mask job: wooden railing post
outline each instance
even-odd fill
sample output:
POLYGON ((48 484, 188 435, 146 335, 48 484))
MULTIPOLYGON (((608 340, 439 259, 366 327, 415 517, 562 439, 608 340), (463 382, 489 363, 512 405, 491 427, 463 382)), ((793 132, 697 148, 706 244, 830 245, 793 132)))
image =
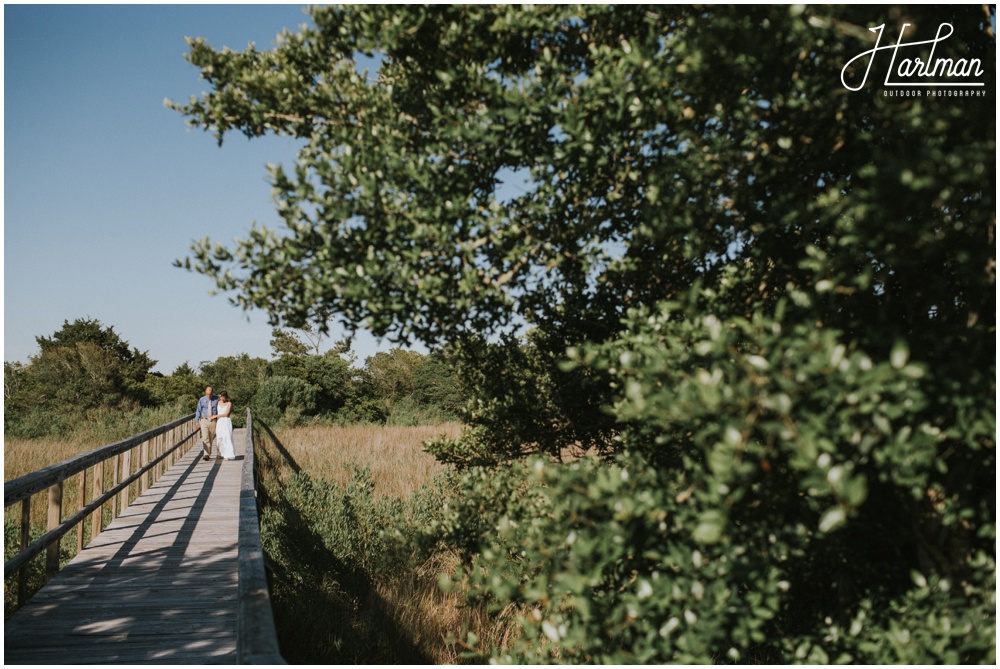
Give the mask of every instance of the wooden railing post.
MULTIPOLYGON (((112 489, 116 488, 119 482, 119 470, 121 462, 121 454, 116 454, 111 460, 113 466, 112 469, 112 489)), ((114 522, 118 515, 118 499, 121 495, 116 495, 114 499, 111 500, 111 522, 114 522)))
MULTIPOLYGON (((126 481, 132 474, 132 463, 136 460, 135 449, 133 448, 123 453, 122 474, 122 482, 126 481)), ((131 505, 132 498, 130 493, 132 485, 128 485, 122 491, 123 495, 122 502, 120 509, 120 515, 123 514, 127 507, 131 505)))
MULTIPOLYGON (((137 470, 142 470, 148 462, 148 453, 151 441, 155 441, 156 437, 152 440, 146 441, 139 445, 137 470)), ((149 475, 145 473, 136 483, 136 497, 140 497, 147 488, 149 475)))
MULTIPOLYGON (((50 531, 56 529, 61 524, 62 518, 62 508, 63 482, 59 481, 54 485, 49 488, 48 505, 48 522, 47 529, 50 531)), ((48 546, 47 551, 46 566, 45 575, 47 580, 56 574, 59 569, 59 562, 60 542, 56 541, 48 546)))
MULTIPOLYGON (((121 481, 126 480, 130 473, 131 449, 124 451, 121 455, 121 481)), ((126 486, 119 495, 119 514, 123 514, 129 504, 129 490, 126 486)))
MULTIPOLYGON (((21 508, 20 549, 22 551, 28 546, 30 535, 30 496, 22 501, 21 508)), ((19 606, 23 604, 26 599, 27 579, 27 568, 22 568, 19 573, 18 582, 18 602, 19 606)))
MULTIPOLYGON (((78 476, 79 483, 78 496, 78 511, 82 511, 86 506, 86 495, 87 471, 85 468, 78 476)), ((84 523, 79 523, 77 531, 77 553, 83 550, 84 544, 84 523)))
MULTIPOLYGON (((104 462, 100 462, 94 466, 94 474, 93 493, 92 500, 98 499, 103 493, 103 484, 104 462)), ((92 514, 92 525, 91 542, 101 533, 103 521, 103 505, 92 514)))

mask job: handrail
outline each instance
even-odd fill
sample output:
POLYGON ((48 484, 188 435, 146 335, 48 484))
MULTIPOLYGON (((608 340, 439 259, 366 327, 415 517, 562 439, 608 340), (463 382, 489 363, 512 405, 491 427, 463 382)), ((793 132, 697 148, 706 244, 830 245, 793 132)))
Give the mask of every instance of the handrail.
POLYGON ((194 417, 193 413, 159 427, 71 458, 4 483, 4 504, 5 508, 70 477, 86 469, 91 466, 130 449, 154 437, 164 433, 189 421, 194 417))
POLYGON ((238 564, 239 586, 237 621, 237 663, 242 664, 286 664, 280 653, 271 606, 261 541, 257 503, 254 448, 253 421, 252 413, 248 407, 245 436, 245 453, 242 471, 239 506, 238 564))
POLYGON ((45 577, 49 578, 59 571, 59 540, 76 526, 78 531, 77 552, 83 549, 84 532, 83 521, 93 513, 91 540, 103 530, 103 505, 112 502, 112 519, 116 510, 115 497, 121 495, 120 505, 123 510, 129 503, 127 488, 137 482, 137 496, 143 492, 150 471, 154 483, 164 469, 159 466, 176 453, 198 433, 196 429, 173 444, 175 430, 193 422, 193 413, 161 426, 46 467, 4 484, 4 508, 21 502, 21 543, 19 552, 4 564, 4 580, 20 571, 18 586, 18 603, 26 601, 27 573, 24 569, 29 561, 47 549, 45 577), (48 490, 48 532, 29 545, 30 510, 32 495, 48 490), (77 512, 67 519, 62 518, 63 482, 79 474, 79 507, 77 512), (104 490, 104 463, 115 457, 110 489, 104 490), (90 504, 85 501, 88 478, 92 481, 93 492, 90 504), (132 450, 143 446, 138 450, 133 473, 132 450), (121 467, 121 481, 117 475, 121 467))
MULTIPOLYGON (((48 548, 47 577, 58 571, 59 539, 79 525, 78 551, 83 547, 83 522, 88 515, 94 514, 94 536, 101 532, 103 506, 122 494, 122 509, 127 505, 127 488, 134 483, 140 481, 137 493, 141 494, 146 475, 152 470, 154 483, 162 472, 158 467, 200 433, 196 428, 171 446, 172 431, 194 421, 193 413, 162 426, 57 463, 4 484, 4 508, 22 502, 21 550, 4 564, 5 580, 15 572, 22 572, 18 587, 19 603, 23 603, 25 567, 30 560, 48 548), (49 489, 49 528, 44 535, 29 545, 27 541, 31 497, 49 489), (76 475, 80 475, 80 508, 74 515, 62 521, 62 483, 76 475), (104 462, 122 455, 122 480, 118 481, 118 460, 115 464, 114 484, 107 490, 103 490, 104 462), (84 503, 88 474, 93 475, 93 498, 89 504, 84 503), (137 471, 131 473, 131 449, 147 445, 137 454, 137 471), (155 447, 152 455, 148 447, 151 441, 155 447)), ((252 414, 248 408, 239 504, 238 548, 237 661, 242 664, 285 664, 278 645, 266 576, 258 515, 252 414)))

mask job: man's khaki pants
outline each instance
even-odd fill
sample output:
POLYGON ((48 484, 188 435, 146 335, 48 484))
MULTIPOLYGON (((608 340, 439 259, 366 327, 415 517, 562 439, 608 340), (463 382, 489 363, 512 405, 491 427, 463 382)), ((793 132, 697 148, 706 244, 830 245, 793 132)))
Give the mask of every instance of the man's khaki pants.
POLYGON ((216 421, 205 419, 200 419, 200 425, 201 437, 203 445, 204 457, 209 458, 212 452, 212 442, 214 441, 216 434, 216 421))

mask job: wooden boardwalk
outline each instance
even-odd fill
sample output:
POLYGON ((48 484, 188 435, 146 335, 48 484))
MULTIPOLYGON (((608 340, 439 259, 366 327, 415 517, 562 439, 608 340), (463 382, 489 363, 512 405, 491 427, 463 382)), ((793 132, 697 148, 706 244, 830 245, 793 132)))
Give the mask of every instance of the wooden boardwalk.
POLYGON ((4 625, 4 664, 109 664, 114 663, 201 664, 236 663, 238 516, 244 437, 241 429, 234 434, 236 461, 203 460, 199 442, 4 625))

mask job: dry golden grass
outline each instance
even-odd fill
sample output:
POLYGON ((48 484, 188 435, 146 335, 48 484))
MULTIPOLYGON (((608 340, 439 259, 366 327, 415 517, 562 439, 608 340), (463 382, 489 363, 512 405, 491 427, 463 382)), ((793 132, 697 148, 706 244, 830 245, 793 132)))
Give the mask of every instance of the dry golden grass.
POLYGON ((432 560, 406 576, 376 583, 372 591, 388 605, 398 625, 409 632, 415 645, 425 649, 435 664, 449 664, 468 663, 469 659, 461 657, 464 650, 475 650, 466 646, 464 636, 470 631, 480 639, 479 648, 506 647, 515 631, 515 612, 512 607, 497 616, 490 616, 483 605, 471 606, 466 603, 466 595, 459 589, 444 594, 436 584, 438 573, 454 573, 458 566, 458 557, 453 553, 440 553, 432 560))
MULTIPOLYGON (((78 436, 70 440, 44 439, 5 439, 3 445, 5 482, 13 480, 25 475, 105 445, 94 437, 78 436)), ((64 516, 68 516, 79 507, 79 478, 75 475, 65 482, 63 490, 63 500, 64 516)), ((46 522, 47 504, 47 491, 33 495, 31 503, 31 524, 42 528, 46 522)), ((5 510, 5 518, 16 518, 20 523, 20 505, 13 505, 5 510)), ((92 482, 88 482, 88 491, 92 498, 92 482)), ((106 475, 107 480, 111 480, 109 471, 106 475)), ((64 545, 70 540, 64 539, 64 545)))
POLYGON ((275 435, 298 466, 312 476, 333 481, 346 487, 351 478, 351 463, 371 469, 378 494, 401 498, 406 498, 445 467, 423 450, 423 443, 442 434, 456 438, 463 428, 458 422, 435 426, 403 427, 363 426, 313 426, 276 429, 275 435))
POLYGON ((70 439, 29 439, 5 438, 3 444, 4 468, 4 481, 9 481, 72 457, 103 446, 105 442, 99 442, 96 437, 76 436, 70 439))

